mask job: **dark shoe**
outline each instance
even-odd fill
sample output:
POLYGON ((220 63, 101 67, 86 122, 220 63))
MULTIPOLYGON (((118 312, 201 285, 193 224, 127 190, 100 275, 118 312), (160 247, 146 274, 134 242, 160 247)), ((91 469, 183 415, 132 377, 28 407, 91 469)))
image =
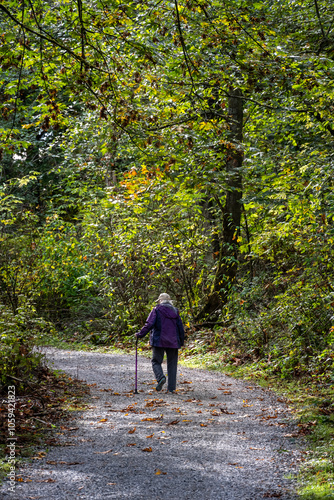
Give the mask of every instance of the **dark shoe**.
POLYGON ((163 376, 158 383, 156 387, 157 392, 158 391, 162 391, 161 390, 163 386, 166 382, 166 378, 167 377, 163 376))

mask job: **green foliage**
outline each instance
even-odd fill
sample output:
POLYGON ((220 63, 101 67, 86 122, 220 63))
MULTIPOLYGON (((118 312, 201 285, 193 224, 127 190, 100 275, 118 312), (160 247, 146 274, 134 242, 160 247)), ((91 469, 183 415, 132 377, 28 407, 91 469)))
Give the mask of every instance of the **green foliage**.
POLYGON ((112 190, 109 196, 92 207, 85 215, 82 225, 84 232, 83 238, 85 245, 91 249, 91 259, 102 260, 104 269, 101 287, 103 295, 109 298, 111 310, 108 315, 118 333, 132 332, 145 321, 153 300, 164 290, 168 289, 184 312, 191 314, 196 307, 210 272, 210 266, 206 266, 203 251, 207 244, 208 237, 201 215, 201 193, 190 192, 185 185, 176 186, 166 174, 160 171, 152 172, 144 165, 139 171, 133 170, 126 174, 119 188, 112 190))
POLYGON ((227 314, 231 319, 232 325, 230 329, 239 347, 241 359, 263 361, 268 370, 278 374, 282 377, 299 376, 306 373, 311 374, 321 380, 331 382, 334 365, 334 358, 332 351, 334 344, 332 306, 328 300, 331 295, 330 289, 320 286, 317 275, 309 276, 300 270, 296 273, 272 273, 271 277, 263 273, 260 279, 253 279, 250 285, 245 285, 241 292, 236 292, 227 309, 227 314))
POLYGON ((43 277, 36 291, 40 308, 49 310, 68 309, 84 302, 93 295, 96 288, 94 272, 98 263, 96 258, 82 240, 79 227, 69 222, 65 222, 55 213, 52 217, 47 217, 43 230, 38 241, 38 249, 40 256, 39 264, 41 273, 43 277), (56 297, 59 299, 54 303, 56 297))
POLYGON ((34 308, 28 305, 18 308, 15 315, 7 306, 0 304, 0 363, 1 367, 0 376, 0 391, 8 385, 15 385, 19 387, 26 387, 26 385, 38 370, 41 359, 41 355, 33 351, 35 345, 40 341, 44 334, 50 333, 50 325, 41 318, 37 317, 34 308))

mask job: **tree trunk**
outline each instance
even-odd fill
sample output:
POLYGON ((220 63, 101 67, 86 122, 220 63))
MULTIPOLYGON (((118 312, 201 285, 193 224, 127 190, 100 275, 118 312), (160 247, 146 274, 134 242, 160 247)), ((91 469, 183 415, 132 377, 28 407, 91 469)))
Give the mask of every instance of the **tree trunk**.
POLYGON ((226 160, 226 170, 228 174, 225 205, 223 207, 217 197, 216 201, 222 213, 222 231, 219 237, 212 241, 215 253, 219 247, 219 255, 217 261, 217 269, 212 289, 203 308, 195 319, 199 320, 209 316, 219 316, 219 311, 226 302, 232 285, 235 281, 238 264, 237 258, 238 254, 238 234, 240 225, 242 205, 241 203, 242 193, 242 178, 241 169, 243 158, 243 152, 241 148, 243 124, 243 105, 242 94, 240 90, 236 89, 229 98, 228 103, 228 114, 230 130, 229 137, 229 142, 225 145, 227 157, 226 160))

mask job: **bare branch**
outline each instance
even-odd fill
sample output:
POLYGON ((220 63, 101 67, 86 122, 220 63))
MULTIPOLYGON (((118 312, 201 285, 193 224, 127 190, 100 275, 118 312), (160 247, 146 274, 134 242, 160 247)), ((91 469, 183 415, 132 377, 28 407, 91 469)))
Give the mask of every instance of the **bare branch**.
POLYGON ((317 0, 314 0, 315 8, 318 20, 319 20, 319 23, 323 38, 326 39, 326 35, 323 28, 320 16, 320 14, 317 0))
POLYGON ((195 68, 187 53, 183 37, 179 13, 178 4, 177 0, 173 0, 175 1, 175 5, 177 20, 177 25, 179 33, 181 43, 184 56, 184 59, 187 66, 188 72, 192 82, 192 87, 194 87, 194 84, 191 69, 190 71, 189 62, 190 62, 194 68, 195 68))

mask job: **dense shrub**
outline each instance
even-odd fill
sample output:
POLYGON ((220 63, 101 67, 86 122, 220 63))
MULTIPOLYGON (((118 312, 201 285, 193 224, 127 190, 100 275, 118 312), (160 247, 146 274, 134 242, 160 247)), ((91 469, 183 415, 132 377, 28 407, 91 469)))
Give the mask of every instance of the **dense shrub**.
POLYGON ((36 312, 32 306, 19 307, 15 314, 6 306, 0 303, 0 392, 8 385, 16 385, 20 387, 24 387, 33 379, 37 372, 41 362, 41 355, 35 351, 36 344, 40 342, 43 336, 52 332, 52 327, 44 319, 36 317, 36 312))

